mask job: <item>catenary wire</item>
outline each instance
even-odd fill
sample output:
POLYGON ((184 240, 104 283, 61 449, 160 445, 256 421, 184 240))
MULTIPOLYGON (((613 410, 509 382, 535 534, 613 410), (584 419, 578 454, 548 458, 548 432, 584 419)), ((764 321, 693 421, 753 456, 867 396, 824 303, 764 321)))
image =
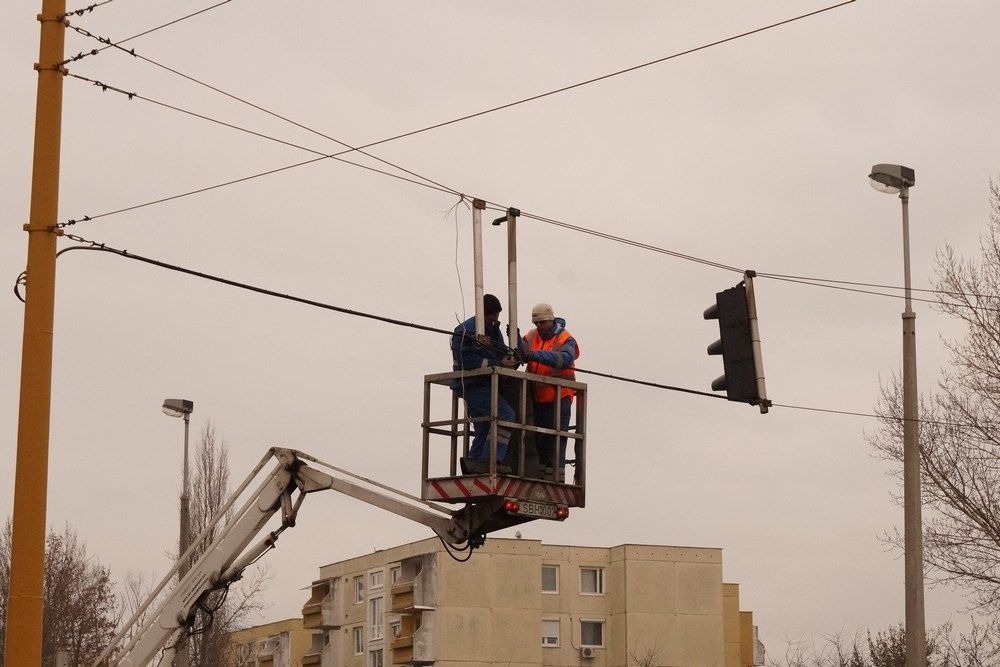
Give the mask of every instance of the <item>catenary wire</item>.
MULTIPOLYGON (((448 194, 464 196, 456 190, 439 185, 434 181, 421 176, 427 182, 419 181, 339 157, 354 150, 349 148, 334 154, 330 154, 265 134, 113 86, 94 79, 71 73, 67 76, 87 82, 106 91, 113 91, 126 96, 129 100, 138 99, 165 108, 283 145, 305 151, 318 156, 312 162, 329 158, 399 180, 448 194)), ((522 211, 522 217, 608 240, 713 267, 743 274, 743 269, 722 263, 572 224, 549 217, 522 211)), ((896 299, 905 299, 903 294, 894 294, 844 286, 848 284, 868 284, 845 281, 822 281, 806 277, 791 277, 781 274, 757 272, 759 276, 770 279, 896 299)), ((54 226, 60 228, 106 216, 112 213, 106 213, 93 216, 85 216, 80 220, 69 220, 54 226)), ((1000 309, 983 306, 946 302, 945 305, 975 309, 1000 313, 1000 309)), ((939 301, 917 297, 911 300, 939 305, 939 301)), ((491 211, 507 211, 495 202, 489 202, 491 211)), ((150 204, 141 204, 124 210, 137 208, 150 204)), ((884 286, 888 289, 896 289, 891 286, 884 286)))
MULTIPOLYGON (((110 91, 125 95, 129 100, 136 99, 235 130, 273 142, 317 155, 319 159, 331 159, 396 179, 448 194, 459 195, 458 191, 434 184, 420 181, 339 157, 341 155, 352 152, 352 148, 331 154, 294 143, 269 135, 154 99, 93 79, 68 72, 66 76, 90 83, 106 92, 110 91)), ((57 223, 54 227, 59 228, 73 223, 69 221, 65 223, 57 223)), ((92 220, 100 216, 85 217, 84 219, 92 220)))
MULTIPOLYGON (((106 44, 105 48, 115 47, 144 61, 211 90, 310 132, 344 146, 348 152, 356 151, 436 186, 439 191, 455 194, 461 194, 458 190, 442 184, 430 178, 409 170, 401 166, 368 153, 360 147, 355 147, 336 138, 314 129, 219 88, 141 55, 132 50, 126 50, 118 45, 124 42, 152 31, 150 31, 113 43, 109 39, 100 37, 80 28, 73 28, 79 32, 106 44)), ((344 153, 329 154, 219 120, 150 98, 133 93, 84 77, 73 75, 82 80, 90 82, 106 90, 111 90, 125 94, 131 99, 136 98, 170 109, 282 144, 310 152, 325 158, 334 158, 344 153)), ((614 241, 688 260, 736 272, 742 272, 741 269, 647 244, 589 229, 530 213, 523 213, 524 217, 614 241)), ((760 277, 786 280, 819 286, 832 287, 820 283, 831 283, 891 289, 904 289, 897 286, 829 279, 759 272, 760 277)), ((630 68, 558 89, 542 95, 522 100, 528 101, 574 88, 634 70, 691 52, 686 51, 630 68)), ((725 39, 694 49, 699 50, 745 36, 821 12, 850 3, 846 2, 808 14, 725 39)), ((957 292, 917 288, 913 291, 945 294, 953 296, 975 296, 983 299, 984 295, 973 295, 957 292)), ((344 162, 413 183, 414 181, 389 173, 350 161, 342 160, 344 162)), ((197 190, 200 192, 247 180, 255 176, 235 180, 197 190)), ((130 210, 154 203, 160 203, 177 197, 175 196, 161 199, 150 203, 119 209, 115 212, 130 210)), ((893 298, 903 298, 895 295, 864 290, 846 290, 893 298)), ((308 164, 314 161, 305 161, 267 172, 269 174, 308 164)), ((521 103, 520 101, 461 118, 467 118, 521 103)), ((218 6, 224 2, 210 7, 167 24, 163 27, 218 6)), ((115 213, 110 212, 94 216, 84 216, 81 220, 91 220, 115 213)), ((376 142, 365 146, 366 147, 410 135, 405 134, 376 142)), ((922 299, 915 300, 933 303, 938 302, 922 299)), ((440 127, 442 123, 428 128, 440 127)))
POLYGON ((97 53, 113 47, 153 33, 160 30, 177 24, 191 18, 198 16, 228 3, 233 0, 222 0, 219 2, 191 13, 157 26, 112 43, 108 43, 103 47, 96 49, 97 53))
MULTIPOLYGON (((904 291, 906 286, 897 285, 862 282, 806 276, 761 272, 757 272, 760 277, 777 279, 798 280, 819 283, 829 283, 834 284, 897 290, 904 291)), ((958 291, 910 287, 911 291, 946 295, 951 296, 961 296, 977 298, 986 298, 995 299, 1000 297, 996 295, 970 293, 958 291)))
MULTIPOLYGON (((453 336, 455 332, 444 329, 338 306, 275 291, 150 258, 83 238, 77 235, 65 234, 67 238, 75 242, 89 244, 67 247, 60 251, 57 256, 72 250, 82 250, 104 252, 192 276, 261 294, 354 316, 419 330, 453 336)), ((636 379, 576 367, 577 372, 637 385, 725 400, 721 395, 691 389, 636 379)), ((842 415, 867 417, 887 421, 906 421, 902 418, 875 414, 778 403, 771 403, 772 407, 777 407, 842 415)), ((913 422, 958 427, 979 428, 972 424, 922 419, 917 419, 913 422)))
MULTIPOLYGON (((498 106, 375 141, 356 147, 358 151, 394 141, 474 118, 567 91, 657 64, 781 26, 835 9, 852 3, 857 0, 847 0, 840 3, 712 42, 637 65, 498 106)), ((130 210, 199 193, 308 164, 305 162, 294 165, 289 165, 250 176, 171 196, 116 211, 130 210)), ((118 44, 128 41, 152 31, 146 31, 96 50, 99 52, 118 44)), ((112 214, 108 213, 97 216, 86 216, 82 219, 94 219, 112 214)), ((202 11, 206 11, 232 0, 225 0, 202 11)), ((178 20, 191 17, 196 13, 178 20)))
POLYGON ((61 15, 58 19, 63 20, 69 16, 82 16, 83 14, 93 12, 96 8, 113 2, 115 0, 104 0, 104 1, 95 3, 80 9, 68 11, 61 15))
MULTIPOLYGON (((402 166, 363 150, 335 137, 310 127, 286 116, 273 111, 253 102, 163 64, 136 52, 132 49, 126 49, 108 39, 94 34, 82 28, 71 26, 78 33, 114 47, 121 51, 191 82, 299 128, 345 147, 350 152, 357 152, 381 163, 458 195, 458 191, 428 177, 408 169, 402 166)), ((80 53, 79 55, 64 62, 64 64, 100 52, 96 50, 91 52, 80 53)))

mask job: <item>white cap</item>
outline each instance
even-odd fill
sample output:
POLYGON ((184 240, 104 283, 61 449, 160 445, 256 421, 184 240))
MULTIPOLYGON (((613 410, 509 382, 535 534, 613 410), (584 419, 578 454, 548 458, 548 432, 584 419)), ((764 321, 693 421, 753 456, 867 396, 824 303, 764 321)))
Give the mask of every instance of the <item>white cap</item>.
POLYGON ((554 312, 552 306, 546 303, 539 303, 533 307, 531 313, 532 323, 537 323, 543 321, 555 320, 554 312))

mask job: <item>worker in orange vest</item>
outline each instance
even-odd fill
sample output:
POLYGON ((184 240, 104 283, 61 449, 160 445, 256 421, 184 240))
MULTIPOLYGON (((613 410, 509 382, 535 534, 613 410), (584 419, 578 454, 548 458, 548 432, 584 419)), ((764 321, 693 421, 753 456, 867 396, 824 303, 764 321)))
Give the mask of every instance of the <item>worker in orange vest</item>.
MULTIPOLYGON (((532 310, 532 321, 536 328, 526 334, 522 342, 522 356, 527 362, 526 372, 575 380, 575 360, 579 357, 580 351, 576 340, 565 328, 565 319, 555 317, 552 306, 546 303, 539 303, 532 310)), ((555 411, 557 386, 535 383, 533 389, 534 422, 537 426, 555 428, 555 411)), ((550 469, 554 466, 554 440, 552 435, 536 434, 536 446, 540 465, 550 469)), ((568 431, 572 402, 576 391, 565 387, 560 389, 560 421, 558 431, 568 431)), ((560 481, 564 480, 567 440, 564 435, 560 438, 559 455, 560 481)))

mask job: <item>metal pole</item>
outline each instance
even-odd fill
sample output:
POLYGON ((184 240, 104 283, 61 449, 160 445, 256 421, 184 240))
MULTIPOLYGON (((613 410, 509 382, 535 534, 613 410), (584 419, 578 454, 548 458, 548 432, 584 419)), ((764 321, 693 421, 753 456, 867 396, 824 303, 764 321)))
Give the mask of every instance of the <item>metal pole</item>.
MULTIPOLYGON (((184 441, 182 483, 182 492, 180 498, 180 512, 179 555, 185 554, 190 545, 190 514, 189 510, 190 500, 189 467, 189 413, 185 413, 183 417, 184 423, 184 441)), ((185 634, 181 639, 174 658, 174 664, 185 667, 189 666, 188 638, 185 634)), ((178 574, 179 581, 186 575, 189 569, 189 562, 185 559, 180 563, 178 574)))
POLYGON ((899 194, 902 204, 905 309, 902 315, 903 335, 903 404, 904 505, 905 614, 906 662, 908 666, 922 667, 926 666, 922 530, 922 521, 918 408, 916 376, 915 314, 911 306, 911 287, 908 208, 908 187, 902 186, 899 194))
POLYGON ((517 272, 516 219, 515 212, 508 208, 507 218, 508 262, 508 343, 512 348, 516 348, 520 342, 518 327, 517 310, 517 272))
POLYGON ((482 212, 485 208, 485 201, 478 199, 473 199, 473 234, 474 256, 475 296, 476 335, 485 335, 485 328, 484 307, 483 302, 484 294, 482 228, 482 212))
POLYGON ((65 0, 42 0, 39 51, 33 162, 28 230, 27 279, 24 313, 14 496, 10 583, 4 659, 8 665, 40 665, 42 660, 43 624, 43 583, 51 393, 56 249, 61 129, 65 24, 65 0))

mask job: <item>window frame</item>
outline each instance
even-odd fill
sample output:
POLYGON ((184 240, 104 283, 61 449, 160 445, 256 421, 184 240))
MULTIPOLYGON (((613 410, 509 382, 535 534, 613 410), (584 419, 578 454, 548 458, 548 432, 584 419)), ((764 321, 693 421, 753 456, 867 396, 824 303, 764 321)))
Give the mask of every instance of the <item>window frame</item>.
POLYGON ((354 651, 353 655, 357 656, 365 654, 365 638, 364 625, 352 627, 352 638, 354 651))
POLYGON ((604 596, 606 588, 605 583, 605 566, 580 566, 580 571, 579 590, 581 595, 596 596, 604 596), (584 571, 596 571, 595 583, 596 591, 591 592, 584 590, 584 571))
POLYGON ((369 630, 368 635, 369 642, 384 640, 385 614, 384 597, 379 596, 369 598, 368 603, 367 618, 369 630), (374 613, 376 606, 380 606, 380 613, 377 620, 374 613))
POLYGON ((368 652, 368 659, 367 663, 368 667, 375 667, 376 663, 374 661, 375 655, 379 655, 379 660, 377 664, 381 667, 384 667, 384 651, 382 647, 371 649, 368 652))
POLYGON ((376 569, 368 572, 367 585, 369 592, 374 591, 384 590, 385 584, 385 573, 383 569, 376 569))
POLYGON ((560 593, 560 566, 556 564, 542 564, 542 572, 541 593, 546 594, 555 595, 560 593), (554 569, 555 573, 555 590, 548 590, 544 588, 545 581, 544 578, 544 572, 547 568, 554 569))
POLYGON ((604 649, 607 645, 606 628, 606 619, 586 618, 580 618, 580 646, 583 647, 604 649), (584 643, 583 632, 583 627, 585 623, 595 624, 600 627, 601 637, 601 644, 596 644, 584 643))
POLYGON ((390 568, 390 586, 396 584, 401 577, 401 565, 395 565, 390 568))
POLYGON ((561 648, 561 620, 558 618, 543 618, 541 622, 542 623, 541 642, 543 648, 561 648), (555 623, 556 635, 545 635, 545 623, 555 623), (547 643, 545 640, 552 637, 555 641, 554 643, 547 643))
POLYGON ((357 575, 353 577, 354 593, 354 604, 361 604, 365 602, 366 594, 365 579, 364 575, 357 575))

